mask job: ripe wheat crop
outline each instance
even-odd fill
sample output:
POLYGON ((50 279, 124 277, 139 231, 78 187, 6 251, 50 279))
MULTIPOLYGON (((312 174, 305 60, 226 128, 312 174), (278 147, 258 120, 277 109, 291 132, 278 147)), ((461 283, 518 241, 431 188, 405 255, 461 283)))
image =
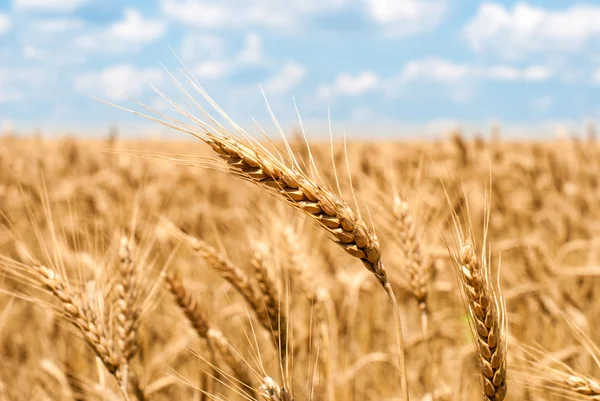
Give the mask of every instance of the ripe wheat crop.
POLYGON ((229 119, 191 77, 184 76, 192 91, 175 81, 193 108, 187 109, 158 91, 175 115, 145 109, 146 117, 182 132, 180 141, 129 141, 114 136, 105 140, 24 138, 6 134, 0 138, 0 306, 0 400, 327 400, 527 400, 598 399, 600 376, 600 335, 594 323, 600 318, 599 288, 600 240, 600 146, 592 139, 567 138, 548 142, 515 142, 456 134, 436 141, 359 142, 308 140, 303 132, 272 138, 251 135, 229 119), (215 108, 218 119, 208 112, 202 101, 215 108))

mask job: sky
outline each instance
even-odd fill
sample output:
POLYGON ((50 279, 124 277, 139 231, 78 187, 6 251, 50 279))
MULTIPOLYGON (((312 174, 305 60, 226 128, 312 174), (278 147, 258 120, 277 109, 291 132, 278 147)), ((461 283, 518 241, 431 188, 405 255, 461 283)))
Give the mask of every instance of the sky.
POLYGON ((120 93, 162 108, 151 86, 177 97, 177 89, 168 72, 178 77, 183 64, 222 108, 242 126, 270 122, 265 97, 282 126, 293 126, 299 112, 303 122, 318 128, 330 118, 337 130, 364 137, 424 134, 460 126, 467 130, 485 130, 496 121, 517 135, 554 135, 557 128, 577 131, 600 116, 600 1, 574 2, 563 0, 500 1, 450 0, 97 0, 0 0, 0 122, 5 129, 55 131, 71 130, 80 135, 106 131, 116 123, 125 134, 154 135, 142 119, 94 100, 87 94, 126 106, 132 106, 120 93))

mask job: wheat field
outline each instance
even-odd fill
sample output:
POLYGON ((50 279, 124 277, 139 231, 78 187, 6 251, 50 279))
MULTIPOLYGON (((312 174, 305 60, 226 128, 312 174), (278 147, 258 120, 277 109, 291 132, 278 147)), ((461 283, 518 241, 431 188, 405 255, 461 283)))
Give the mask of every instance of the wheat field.
POLYGON ((286 142, 248 139, 217 127, 213 132, 198 130, 200 138, 168 142, 120 139, 26 138, 6 134, 0 138, 0 400, 406 400, 531 400, 600 399, 600 335, 595 325, 600 318, 599 287, 600 213, 600 148, 593 138, 532 142, 503 140, 501 136, 469 138, 458 133, 439 140, 383 142, 305 141, 300 133, 289 133, 286 142))

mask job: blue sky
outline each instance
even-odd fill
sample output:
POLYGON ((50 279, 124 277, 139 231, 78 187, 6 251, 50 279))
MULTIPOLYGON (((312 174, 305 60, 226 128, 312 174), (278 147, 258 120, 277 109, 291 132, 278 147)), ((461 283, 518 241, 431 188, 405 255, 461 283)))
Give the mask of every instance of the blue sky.
POLYGON ((485 2, 470 0, 141 0, 0 0, 0 121, 5 128, 105 132, 109 124, 118 124, 130 131, 144 131, 146 125, 138 118, 85 97, 81 92, 126 104, 112 88, 153 104, 155 98, 147 82, 173 94, 173 86, 160 63, 173 72, 179 67, 171 48, 219 104, 240 124, 269 120, 259 83, 283 126, 296 120, 293 96, 304 121, 318 123, 327 120, 328 109, 337 127, 362 132, 372 126, 400 134, 442 130, 459 122, 465 127, 479 130, 496 120, 515 131, 546 134, 560 125, 573 130, 600 116, 600 1, 574 2, 567 1, 485 2))

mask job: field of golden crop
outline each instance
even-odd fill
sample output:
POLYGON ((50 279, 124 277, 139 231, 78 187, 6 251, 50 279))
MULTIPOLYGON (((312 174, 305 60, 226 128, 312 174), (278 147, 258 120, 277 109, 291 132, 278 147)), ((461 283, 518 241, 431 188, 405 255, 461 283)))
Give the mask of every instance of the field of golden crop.
POLYGON ((0 400, 326 400, 403 400, 403 376, 412 400, 530 400, 597 399, 600 395, 600 332, 596 325, 600 319, 600 146, 593 141, 507 142, 497 138, 470 140, 458 135, 432 142, 362 142, 305 144, 299 137, 289 136, 289 153, 283 143, 265 146, 271 157, 256 143, 221 136, 209 137, 212 147, 199 140, 172 142, 22 138, 5 135, 0 140, 0 400), (402 348, 398 347, 396 315, 401 319, 402 348), (394 293, 400 310, 396 313, 389 293, 394 293))

